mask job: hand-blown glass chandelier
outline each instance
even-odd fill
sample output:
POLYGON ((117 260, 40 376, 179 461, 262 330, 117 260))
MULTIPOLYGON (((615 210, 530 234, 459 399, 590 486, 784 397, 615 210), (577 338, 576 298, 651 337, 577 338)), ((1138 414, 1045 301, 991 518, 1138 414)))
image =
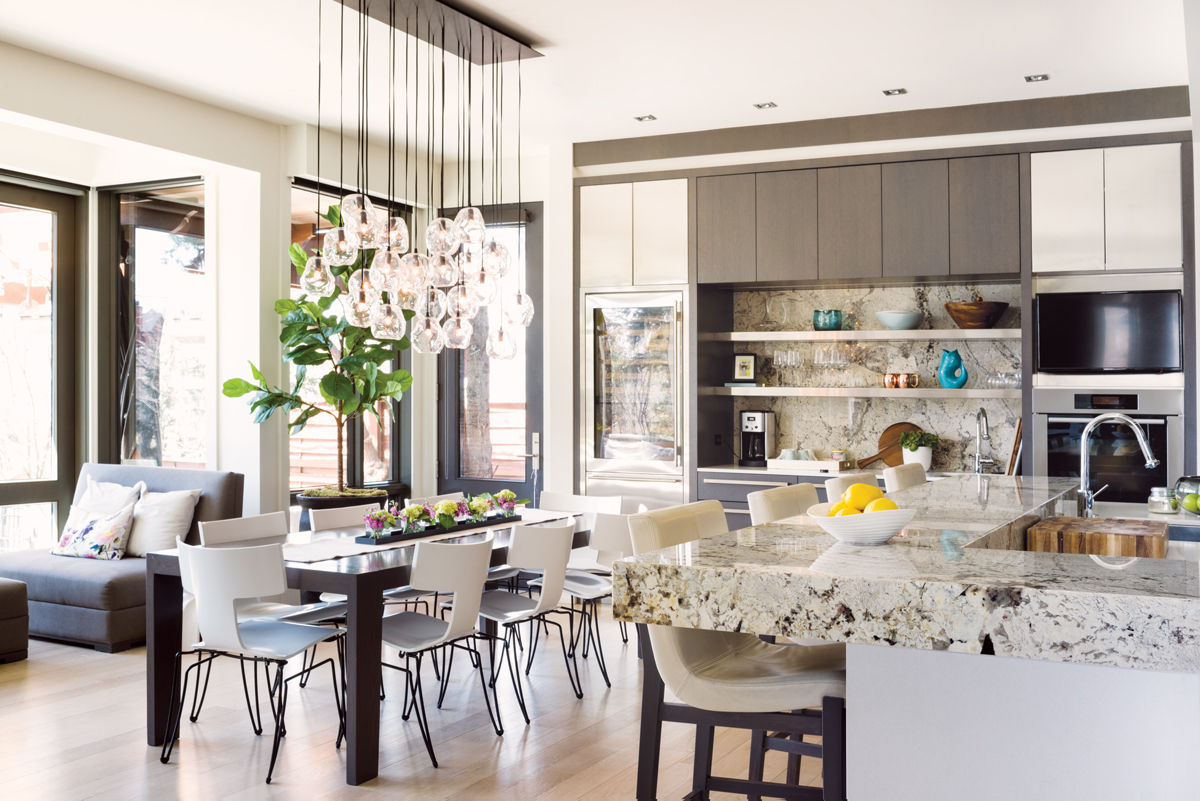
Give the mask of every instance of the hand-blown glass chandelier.
MULTIPOLYGON (((410 235, 398 194, 429 211, 446 206, 446 76, 447 56, 446 19, 437 20, 421 10, 400 20, 393 0, 388 7, 389 80, 388 85, 387 208, 380 208, 367 195, 368 158, 369 48, 367 0, 342 0, 338 82, 344 88, 346 6, 357 2, 357 156, 355 189, 318 216, 330 222, 319 253, 309 258, 299 282, 306 294, 327 297, 339 294, 348 325, 369 329, 376 339, 401 340, 407 333, 414 352, 434 355, 446 348, 466 349, 472 341, 481 310, 497 307, 488 317, 487 356, 497 360, 513 359, 517 351, 516 332, 531 324, 534 314, 533 302, 523 290, 523 268, 517 276, 516 289, 505 294, 501 283, 513 267, 513 255, 498 238, 503 187, 505 68, 493 30, 481 26, 476 46, 475 34, 454 37, 451 69, 457 71, 454 117, 455 181, 459 209, 452 218, 437 216, 425 226, 425 253, 418 252, 419 238, 410 235), (397 100, 403 101, 403 187, 397 192, 397 100), (474 201, 476 161, 480 178, 478 189, 495 210, 491 223, 474 201), (404 33, 403 70, 397 71, 397 30, 404 33), (425 143, 423 181, 418 140, 423 128, 425 143), (418 32, 428 44, 423 53, 413 30, 423 25, 418 32), (410 146, 414 157, 410 188, 410 146), (434 166, 435 142, 441 152, 434 166), (416 202, 424 188, 425 204, 416 202)), ((517 87, 517 207, 520 211, 520 54, 516 59, 517 87)), ((321 61, 319 57, 317 164, 320 185, 321 61)), ((343 188, 344 139, 339 141, 339 182, 343 188)), ((324 25, 318 0, 318 38, 324 25)))

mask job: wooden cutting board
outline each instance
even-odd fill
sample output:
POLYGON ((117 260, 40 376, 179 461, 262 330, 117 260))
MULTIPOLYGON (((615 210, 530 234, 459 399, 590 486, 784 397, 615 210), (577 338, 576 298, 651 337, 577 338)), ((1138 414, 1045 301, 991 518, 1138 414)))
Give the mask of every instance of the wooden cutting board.
POLYGON ((860 469, 878 460, 883 460, 888 466, 895 467, 903 463, 903 457, 899 442, 901 435, 906 432, 919 432, 923 430, 914 424, 904 422, 893 424, 885 429, 879 440, 879 453, 871 457, 858 460, 858 465, 860 469))
POLYGON ((1169 537, 1168 522, 1151 520, 1061 517, 1045 518, 1027 531, 1027 550, 1039 552, 1139 557, 1165 558, 1169 537))

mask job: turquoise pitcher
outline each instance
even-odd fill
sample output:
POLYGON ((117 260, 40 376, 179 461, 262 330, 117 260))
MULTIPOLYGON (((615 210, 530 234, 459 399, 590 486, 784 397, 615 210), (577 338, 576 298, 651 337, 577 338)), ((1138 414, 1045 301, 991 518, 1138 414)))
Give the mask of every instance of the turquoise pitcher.
POLYGON ((964 386, 968 378, 968 374, 958 350, 943 350, 943 356, 938 371, 939 382, 943 388, 958 389, 964 386))

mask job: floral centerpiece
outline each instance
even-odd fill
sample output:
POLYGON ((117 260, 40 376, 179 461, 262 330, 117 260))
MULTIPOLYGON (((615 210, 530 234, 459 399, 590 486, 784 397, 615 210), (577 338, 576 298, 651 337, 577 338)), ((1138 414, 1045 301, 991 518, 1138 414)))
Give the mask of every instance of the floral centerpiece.
POLYGON ((493 499, 498 510, 503 517, 512 517, 515 513, 515 509, 517 505, 530 503, 528 499, 517 499, 515 493, 508 489, 504 489, 494 495, 493 499))
POLYGON ((373 538, 377 539, 383 536, 385 531, 396 526, 396 519, 390 509, 377 509, 369 512, 365 515, 364 519, 369 535, 373 538))

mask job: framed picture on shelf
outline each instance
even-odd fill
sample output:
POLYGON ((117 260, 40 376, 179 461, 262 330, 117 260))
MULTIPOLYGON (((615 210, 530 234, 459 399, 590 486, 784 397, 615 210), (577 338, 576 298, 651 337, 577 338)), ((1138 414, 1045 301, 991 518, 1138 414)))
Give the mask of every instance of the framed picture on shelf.
POLYGON ((758 378, 757 371, 757 358, 756 354, 734 354, 734 360, 733 381, 739 383, 755 384, 758 378))

